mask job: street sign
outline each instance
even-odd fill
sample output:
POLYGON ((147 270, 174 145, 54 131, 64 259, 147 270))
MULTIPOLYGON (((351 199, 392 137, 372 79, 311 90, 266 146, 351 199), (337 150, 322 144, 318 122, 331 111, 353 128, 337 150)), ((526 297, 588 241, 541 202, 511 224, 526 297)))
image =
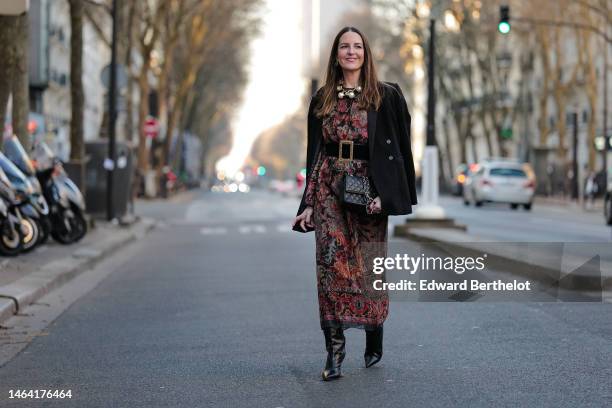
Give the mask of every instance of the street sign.
MULTIPOLYGON (((121 64, 116 64, 116 74, 117 88, 120 89, 127 87, 127 72, 125 66, 121 64)), ((102 69, 101 74, 101 80, 103 84, 106 88, 110 88, 110 63, 102 69)))
POLYGON ((103 162, 103 166, 105 170, 110 171, 114 169, 115 165, 114 161, 113 160, 109 158, 105 158, 103 162))
POLYGON ((10 1, 4 1, 0 2, 0 15, 19 15, 29 10, 29 0, 12 0, 10 1))
POLYGON ((145 121, 144 126, 144 131, 145 135, 149 138, 156 138, 158 134, 159 130, 159 124, 157 119, 152 117, 148 117, 145 121))

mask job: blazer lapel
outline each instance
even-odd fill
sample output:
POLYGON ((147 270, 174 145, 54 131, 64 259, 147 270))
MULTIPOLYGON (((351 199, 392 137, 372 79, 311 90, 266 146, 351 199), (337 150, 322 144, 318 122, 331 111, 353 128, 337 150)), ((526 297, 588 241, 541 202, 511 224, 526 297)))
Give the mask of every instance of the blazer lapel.
POLYGON ((377 110, 369 110, 367 114, 368 140, 369 150, 369 154, 370 160, 373 156, 374 141, 376 130, 377 110))

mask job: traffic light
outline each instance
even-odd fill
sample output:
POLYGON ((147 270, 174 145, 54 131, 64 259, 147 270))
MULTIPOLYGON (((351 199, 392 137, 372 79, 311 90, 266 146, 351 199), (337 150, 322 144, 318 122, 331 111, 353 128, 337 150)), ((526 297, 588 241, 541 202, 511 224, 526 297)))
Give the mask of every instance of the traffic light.
POLYGON ((263 166, 259 166, 257 170, 258 175, 260 176, 264 176, 266 173, 266 168, 263 166))
POLYGON ((509 6, 500 6, 500 20, 498 25, 498 29, 500 33, 504 34, 508 34, 509 33, 511 29, 510 20, 510 10, 509 6))
POLYGON ((500 134, 502 139, 507 140, 508 140, 512 139, 513 133, 512 128, 506 127, 507 128, 502 128, 500 134))

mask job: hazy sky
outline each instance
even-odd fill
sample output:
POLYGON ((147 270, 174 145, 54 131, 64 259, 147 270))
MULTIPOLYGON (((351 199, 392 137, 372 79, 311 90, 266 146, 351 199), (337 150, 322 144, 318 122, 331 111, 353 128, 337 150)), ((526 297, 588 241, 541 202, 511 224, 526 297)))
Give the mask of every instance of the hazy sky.
POLYGON ((248 154, 254 141, 261 132, 283 121, 285 117, 300 108, 301 98, 305 89, 305 82, 301 74, 302 60, 301 1, 267 0, 261 36, 251 43, 252 49, 249 81, 244 94, 244 103, 235 116, 233 124, 234 144, 229 154, 217 163, 217 170, 223 170, 230 175, 239 170, 248 154))

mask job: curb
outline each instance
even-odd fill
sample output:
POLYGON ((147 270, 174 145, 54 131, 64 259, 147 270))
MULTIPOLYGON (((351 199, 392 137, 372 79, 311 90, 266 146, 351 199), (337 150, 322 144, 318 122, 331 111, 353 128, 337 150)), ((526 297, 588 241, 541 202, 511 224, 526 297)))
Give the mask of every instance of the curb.
POLYGON ((22 278, 14 282, 0 287, 0 324, 46 294, 87 270, 112 253, 134 241, 142 238, 157 225, 153 219, 141 218, 128 229, 120 230, 103 240, 88 247, 83 247, 73 252, 71 256, 55 260, 22 278))
MULTIPOLYGON (((490 261, 502 263, 514 272, 508 272, 513 275, 517 275, 535 280, 544 284, 569 290, 580 291, 603 291, 612 289, 612 277, 608 276, 603 276, 582 274, 578 271, 563 275, 563 271, 540 262, 531 262, 504 254, 496 253, 488 250, 487 254, 490 261)), ((419 243, 439 244, 443 245, 447 248, 464 252, 477 254, 483 252, 472 245, 466 243, 444 240, 421 231, 421 232, 398 225, 395 229, 394 236, 403 237, 419 243)), ((490 244, 495 242, 487 241, 482 244, 490 244)))

